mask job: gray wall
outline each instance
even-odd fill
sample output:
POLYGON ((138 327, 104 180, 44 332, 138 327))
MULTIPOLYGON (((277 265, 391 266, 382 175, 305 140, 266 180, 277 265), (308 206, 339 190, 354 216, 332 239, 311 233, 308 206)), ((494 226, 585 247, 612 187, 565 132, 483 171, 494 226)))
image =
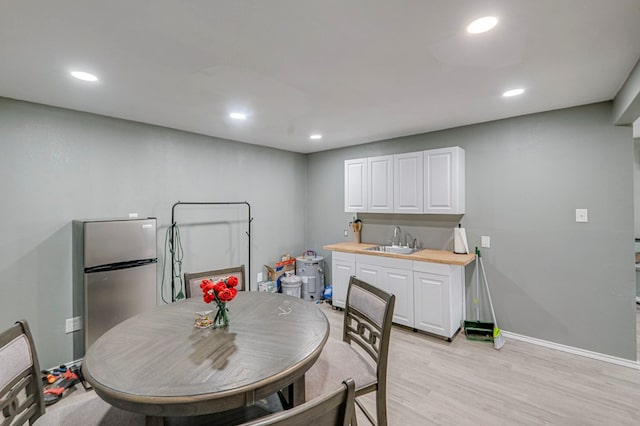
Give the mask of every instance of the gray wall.
MULTIPOLYGON (((633 145, 630 128, 612 126, 610 102, 522 117, 314 154, 307 156, 211 138, 163 128, 0 98, 0 192, 2 196, 0 254, 0 329, 23 317, 32 324, 42 365, 47 367, 72 360, 71 335, 64 334, 64 319, 71 317, 71 219, 121 217, 131 212, 159 218, 158 251, 162 262, 165 228, 170 222, 171 206, 177 201, 250 201, 252 208, 252 284, 262 264, 274 262, 282 253, 299 253, 308 248, 316 249, 330 261, 330 254, 321 250, 322 245, 342 241, 352 215, 343 212, 343 159, 459 145, 467 151, 467 214, 460 216, 363 215, 363 242, 387 241, 396 223, 420 239, 425 247, 451 249, 451 228, 461 219, 472 246, 479 245, 480 235, 492 236, 492 247, 483 251, 500 325, 505 330, 589 350, 635 360, 635 278, 629 265, 633 258, 633 145), (589 208, 589 224, 577 224, 574 220, 575 208, 589 208)), ((193 239, 186 248, 191 253, 212 252, 211 260, 230 256, 221 245, 193 239)), ((194 222, 210 216, 196 211, 194 222)), ((242 260, 242 250, 232 255, 242 260)))
MULTIPOLYGON (((165 230, 171 219, 171 206, 178 201, 248 201, 252 208, 252 283, 255 288, 256 273, 263 270, 262 265, 275 262, 283 252, 303 252, 306 156, 298 154, 217 139, 148 125, 0 98, 0 192, 2 199, 0 214, 0 329, 4 329, 22 317, 30 322, 43 368, 72 360, 72 335, 64 333, 65 319, 72 317, 71 220, 83 218, 125 217, 131 212, 158 218, 159 281, 161 276, 165 230)), ((218 264, 230 258, 244 262, 246 251, 237 250, 231 255, 227 252, 229 240, 241 241, 236 235, 222 241, 214 239, 185 241, 185 265, 189 264, 189 253, 210 253, 211 267, 231 266, 218 264)), ((230 221, 228 211, 221 216, 214 211, 209 214, 191 211, 184 228, 185 237, 190 236, 189 225, 205 219, 230 221)), ((170 299, 170 293, 165 289, 165 297, 170 299)))
POLYGON ((636 138, 634 141, 634 210, 639 213, 635 215, 635 221, 634 219, 635 227, 635 238, 640 238, 640 138, 636 138))
MULTIPOLYGON (((635 238, 640 240, 640 138, 635 138, 634 141, 634 211, 637 213, 634 215, 635 221, 635 238)), ((636 296, 640 301, 640 270, 636 270, 636 296)), ((635 251, 640 253, 640 242, 635 242, 635 251)))
POLYGON ((640 59, 635 65, 633 69, 629 74, 626 80, 617 94, 614 99, 612 109, 612 120, 614 124, 621 125, 627 125, 631 124, 640 117, 640 59))
MULTIPOLYGON (((324 152, 309 155, 307 202, 308 207, 307 240, 310 246, 320 249, 325 244, 348 240, 342 235, 353 215, 343 211, 343 163, 345 159, 414 151, 458 145, 466 150, 466 212, 461 221, 467 231, 470 247, 480 246, 480 236, 491 236, 491 248, 482 250, 500 327, 510 332, 636 361, 635 302, 635 277, 633 269, 633 140, 630 127, 613 127, 611 102, 591 105, 537 114, 324 152), (575 208, 589 208, 589 223, 575 223, 575 208)), ((420 238, 426 248, 451 248, 452 229, 460 217, 385 215, 359 215, 363 222, 362 241, 376 243, 389 240, 394 224, 420 238)), ((319 250, 327 259, 330 266, 330 253, 319 250)))

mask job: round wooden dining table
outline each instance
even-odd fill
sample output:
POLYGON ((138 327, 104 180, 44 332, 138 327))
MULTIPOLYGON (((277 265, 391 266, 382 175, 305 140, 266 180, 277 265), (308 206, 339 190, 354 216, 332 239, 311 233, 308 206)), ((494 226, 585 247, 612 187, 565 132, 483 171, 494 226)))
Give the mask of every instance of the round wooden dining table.
POLYGON ((322 311, 312 303, 281 294, 260 292, 239 292, 235 299, 228 303, 230 325, 221 329, 193 327, 196 312, 215 309, 215 304, 207 305, 199 298, 188 299, 161 306, 126 320, 105 333, 92 344, 85 355, 82 368, 84 376, 101 398, 116 407, 146 415, 148 424, 161 423, 162 417, 191 416, 218 412, 249 405, 284 388, 289 388, 292 406, 304 402, 304 374, 318 358, 329 335, 329 323, 322 311))

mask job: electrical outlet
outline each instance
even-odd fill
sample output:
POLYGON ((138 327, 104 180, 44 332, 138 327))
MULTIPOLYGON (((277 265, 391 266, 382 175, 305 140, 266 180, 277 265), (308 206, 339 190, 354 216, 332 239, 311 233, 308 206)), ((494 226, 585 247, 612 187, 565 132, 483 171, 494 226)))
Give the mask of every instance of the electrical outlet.
POLYGON ((348 230, 344 230, 344 237, 348 237, 348 230))
POLYGON ((138 214, 136 213, 129 213, 128 216, 130 218, 138 218, 138 214))
POLYGON ((588 222, 588 209, 576 209, 576 222, 588 222))
POLYGON ((482 236, 481 239, 481 247, 486 248, 490 248, 490 245, 491 241, 490 236, 482 236))
POLYGON ((66 319, 65 324, 65 333, 71 333, 75 331, 79 330, 82 328, 81 317, 79 316, 75 317, 66 319))
POLYGON ((258 272, 257 275, 257 282, 262 282, 263 280, 263 272, 258 272))

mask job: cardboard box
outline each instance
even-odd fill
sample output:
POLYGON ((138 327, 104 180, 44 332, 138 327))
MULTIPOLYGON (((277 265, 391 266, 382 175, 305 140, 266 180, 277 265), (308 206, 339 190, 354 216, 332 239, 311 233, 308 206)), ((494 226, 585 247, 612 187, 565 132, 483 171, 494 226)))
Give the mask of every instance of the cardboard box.
POLYGON ((280 291, 280 287, 281 283, 280 280, 287 272, 291 271, 294 275, 296 270, 295 261, 295 257, 283 256, 284 260, 278 262, 272 267, 264 265, 267 271, 269 281, 275 281, 277 284, 278 293, 280 291))

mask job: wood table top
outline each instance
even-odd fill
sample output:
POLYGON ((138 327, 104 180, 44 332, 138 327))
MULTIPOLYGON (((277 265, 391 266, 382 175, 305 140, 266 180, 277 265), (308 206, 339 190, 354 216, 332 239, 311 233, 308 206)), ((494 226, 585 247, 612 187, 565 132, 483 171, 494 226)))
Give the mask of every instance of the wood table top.
POLYGON ((195 312, 215 309, 215 304, 207 305, 199 298, 188 299, 162 306, 124 321, 104 334, 89 349, 83 361, 83 373, 88 381, 102 398, 113 405, 150 416, 177 416, 196 415, 221 411, 252 403, 300 379, 317 359, 328 337, 329 325, 325 315, 312 303, 281 294, 258 292, 239 292, 236 298, 228 304, 230 325, 222 329, 199 329, 194 327, 195 312))

